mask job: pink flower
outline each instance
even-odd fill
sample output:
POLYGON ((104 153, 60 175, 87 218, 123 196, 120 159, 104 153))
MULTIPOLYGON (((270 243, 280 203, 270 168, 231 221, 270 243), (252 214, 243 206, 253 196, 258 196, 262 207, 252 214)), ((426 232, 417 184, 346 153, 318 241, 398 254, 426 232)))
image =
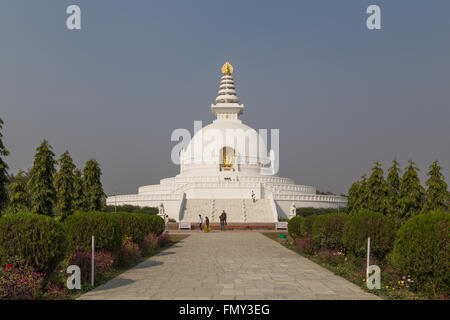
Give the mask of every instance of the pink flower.
POLYGON ((403 281, 405 278, 406 280, 406 276, 402 276, 403 281))

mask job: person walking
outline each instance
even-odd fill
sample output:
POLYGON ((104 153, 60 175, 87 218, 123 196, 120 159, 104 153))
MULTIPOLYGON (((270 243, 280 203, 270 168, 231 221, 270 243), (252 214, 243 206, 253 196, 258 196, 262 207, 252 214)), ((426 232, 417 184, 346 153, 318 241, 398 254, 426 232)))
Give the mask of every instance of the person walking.
POLYGON ((165 227, 165 231, 168 232, 169 232, 169 219, 168 215, 165 215, 164 217, 165 227))
POLYGON ((253 191, 252 189, 251 199, 252 198, 254 204, 256 200, 255 198, 255 195, 253 191))
POLYGON ((225 230, 226 220, 226 214, 224 210, 223 211, 219 217, 220 221, 221 229, 223 231, 225 230))
POLYGON ((209 219, 206 215, 205 219, 204 232, 209 232, 209 219))
POLYGON ((202 216, 201 215, 200 213, 199 216, 199 230, 202 230, 203 220, 202 216))

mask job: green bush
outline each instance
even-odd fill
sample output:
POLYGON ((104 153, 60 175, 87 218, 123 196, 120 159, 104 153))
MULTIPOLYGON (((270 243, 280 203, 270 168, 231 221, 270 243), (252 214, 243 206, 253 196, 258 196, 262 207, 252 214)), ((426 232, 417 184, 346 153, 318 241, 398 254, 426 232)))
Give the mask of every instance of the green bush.
MULTIPOLYGON (((319 215, 333 213, 338 211, 338 209, 336 208, 323 208, 305 207, 301 207, 296 209, 296 214, 299 216, 307 217, 311 215, 319 215)), ((348 210, 345 208, 339 208, 339 213, 344 213, 348 210)))
POLYGON ((157 235, 159 235, 164 231, 165 227, 164 220, 159 216, 155 215, 151 215, 141 214, 139 216, 146 229, 146 234, 148 234, 151 232, 157 235))
POLYGON ((450 213, 439 211, 432 211, 415 216, 408 220, 398 231, 394 246, 392 259, 394 264, 398 267, 405 273, 411 274, 416 280, 416 286, 431 295, 436 296, 441 293, 447 293, 450 282, 450 264, 449 251, 450 232, 449 228, 450 224, 450 213))
POLYGON ((105 207, 105 211, 108 212, 114 213, 115 212, 124 212, 133 213, 152 214, 158 214, 159 210, 157 207, 144 207, 129 205, 121 205, 119 206, 109 205, 105 207))
POLYGON ((300 230, 300 234, 301 236, 305 236, 308 234, 312 235, 312 227, 316 217, 318 216, 316 215, 312 215, 305 217, 302 224, 301 225, 300 230))
POLYGON ((342 235, 346 217, 342 214, 333 213, 331 214, 320 215, 316 217, 314 222, 312 226, 312 237, 318 248, 322 248, 337 249, 342 246, 342 235))
POLYGON ((304 218, 300 216, 296 216, 291 218, 288 223, 288 232, 291 237, 295 240, 300 233, 300 229, 304 218))
POLYGON ((97 250, 104 249, 108 251, 113 251, 121 246, 122 242, 122 233, 120 224, 108 213, 98 212, 78 212, 66 218, 64 225, 71 250, 91 250, 91 237, 95 235, 95 249, 97 250))
POLYGON ((143 217, 139 214, 124 212, 119 212, 117 213, 111 213, 111 216, 120 224, 123 236, 131 237, 132 241, 136 243, 141 243, 149 232, 148 225, 145 223, 143 223, 143 217))
POLYGON ((2 265, 12 262, 8 261, 13 258, 19 258, 25 263, 34 267, 40 272, 44 272, 48 275, 53 271, 64 257, 67 251, 67 242, 63 227, 60 223, 49 217, 30 213, 17 213, 6 215, 0 218, 0 258, 2 265))
POLYGON ((381 261, 392 248, 395 235, 395 228, 393 222, 387 217, 380 213, 365 211, 363 211, 355 215, 348 216, 343 232, 343 236, 342 239, 344 247, 350 252, 359 257, 364 257, 367 253, 367 240, 369 236, 371 239, 371 246, 370 250, 371 254, 381 261))

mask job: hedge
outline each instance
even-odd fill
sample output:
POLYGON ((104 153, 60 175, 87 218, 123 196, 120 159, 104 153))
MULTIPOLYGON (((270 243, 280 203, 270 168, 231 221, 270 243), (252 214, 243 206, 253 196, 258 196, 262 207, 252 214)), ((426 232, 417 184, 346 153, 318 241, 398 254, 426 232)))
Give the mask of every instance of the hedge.
POLYGON ((158 214, 159 210, 157 207, 144 207, 129 205, 121 205, 119 206, 109 205, 105 207, 105 211, 108 212, 112 213, 119 212, 138 213, 154 215, 154 214, 158 214))
POLYGON ((291 237, 295 240, 300 233, 300 229, 304 218, 300 216, 298 216, 291 218, 288 222, 288 232, 291 237))
MULTIPOLYGON (((305 207, 301 207, 296 209, 296 214, 299 216, 308 217, 306 216, 316 215, 320 215, 325 214, 334 213, 339 209, 335 208, 323 208, 305 207)), ((339 208, 340 213, 346 213, 347 209, 345 208, 339 208)))
POLYGON ((305 236, 308 234, 312 235, 312 227, 316 217, 318 216, 316 215, 312 215, 305 217, 302 224, 301 225, 300 230, 300 234, 301 236, 305 236))
POLYGON ((0 218, 0 259, 2 264, 11 263, 9 259, 16 257, 27 264, 48 275, 53 271, 63 259, 66 253, 67 241, 62 224, 49 217, 30 213, 23 213, 8 214, 0 218))
POLYGON ((122 245, 122 233, 120 224, 108 213, 98 212, 77 212, 66 219, 64 223, 64 227, 66 231, 70 248, 73 250, 91 250, 91 237, 95 235, 95 250, 104 249, 109 251, 113 251, 122 245))
POLYGON ((398 230, 392 257, 393 264, 397 266, 405 273, 411 274, 416 280, 416 285, 425 291, 434 295, 442 293, 446 294, 450 281, 450 261, 449 254, 450 250, 448 247, 450 239, 450 213, 439 211, 434 211, 420 214, 411 218, 398 230))
POLYGON ((366 256, 367 252, 367 240, 369 236, 371 239, 371 254, 381 260, 385 257, 388 252, 392 249, 395 235, 395 227, 392 220, 380 213, 365 211, 363 211, 357 214, 349 216, 344 227, 343 232, 342 241, 345 248, 356 256, 361 257, 366 256))
POLYGON ((131 237, 133 242, 140 243, 144 240, 145 236, 149 233, 147 224, 143 221, 143 217, 139 214, 132 213, 126 212, 120 212, 116 213, 111 213, 111 216, 120 224, 123 237, 127 236, 131 237))
POLYGON ((342 236, 343 230, 345 223, 346 217, 342 214, 333 213, 333 214, 320 215, 316 217, 314 222, 312 226, 312 237, 317 246, 320 248, 339 249, 342 245, 342 236))
POLYGON ((143 224, 145 224, 146 230, 146 234, 148 234, 151 232, 159 236, 161 234, 162 234, 165 229, 165 224, 163 219, 159 216, 155 215, 151 215, 141 214, 140 217, 143 224))

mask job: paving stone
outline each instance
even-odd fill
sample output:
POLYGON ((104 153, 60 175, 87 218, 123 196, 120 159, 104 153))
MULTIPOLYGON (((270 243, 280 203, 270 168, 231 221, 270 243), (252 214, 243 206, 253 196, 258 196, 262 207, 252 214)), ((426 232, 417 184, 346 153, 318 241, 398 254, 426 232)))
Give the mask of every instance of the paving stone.
POLYGON ((379 299, 379 297, 366 292, 356 285, 271 240, 258 232, 250 231, 229 231, 204 233, 194 232, 176 245, 150 258, 114 279, 83 295, 78 299, 150 299, 159 300, 182 299, 209 299, 218 300, 243 299, 379 299))

